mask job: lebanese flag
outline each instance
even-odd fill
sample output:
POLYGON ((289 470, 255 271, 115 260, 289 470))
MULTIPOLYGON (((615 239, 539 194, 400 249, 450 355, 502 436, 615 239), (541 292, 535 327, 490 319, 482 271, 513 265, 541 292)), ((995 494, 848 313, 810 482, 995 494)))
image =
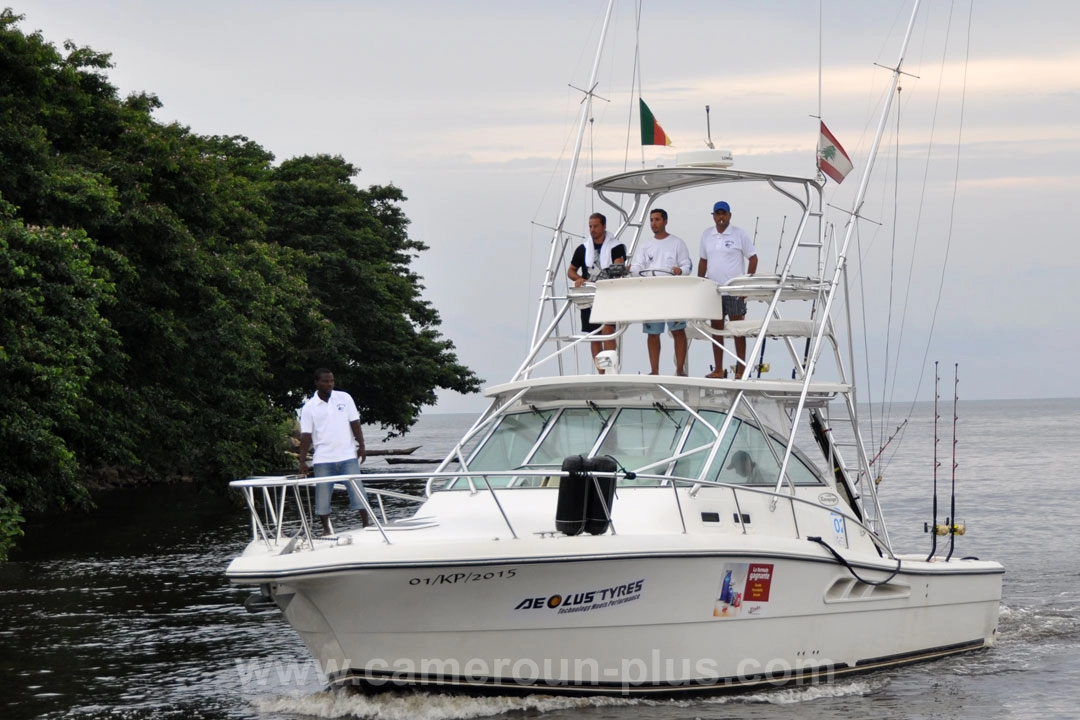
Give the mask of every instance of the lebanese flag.
POLYGON ((642 145, 659 145, 668 146, 672 145, 672 141, 659 124, 646 104, 644 100, 639 98, 640 108, 641 134, 641 141, 642 145))
POLYGON ((853 168, 853 164, 850 158, 840 144, 828 129, 822 121, 820 127, 820 133, 817 157, 819 169, 832 179, 839 184, 853 168))

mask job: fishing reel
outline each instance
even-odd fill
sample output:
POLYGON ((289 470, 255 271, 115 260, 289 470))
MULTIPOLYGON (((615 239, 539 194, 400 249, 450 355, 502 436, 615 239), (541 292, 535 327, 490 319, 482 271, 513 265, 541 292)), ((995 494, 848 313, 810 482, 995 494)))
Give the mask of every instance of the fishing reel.
MULTIPOLYGON (((770 372, 770 364, 766 362, 751 366, 750 370, 751 374, 755 373, 762 374, 770 372)), ((742 370, 741 366, 738 363, 731 366, 727 376, 736 378, 740 377, 742 370)))
POLYGON ((966 532, 966 525, 961 521, 949 524, 947 520, 945 524, 935 524, 932 529, 929 523, 924 523, 924 532, 932 532, 939 536, 945 536, 950 534, 957 535, 964 535, 966 532))

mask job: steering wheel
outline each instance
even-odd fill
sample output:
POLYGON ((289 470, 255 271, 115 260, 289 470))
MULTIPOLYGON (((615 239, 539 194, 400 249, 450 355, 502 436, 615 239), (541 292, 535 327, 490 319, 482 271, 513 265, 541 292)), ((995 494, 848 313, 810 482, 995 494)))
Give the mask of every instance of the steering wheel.
POLYGON ((644 270, 639 273, 640 276, 654 277, 659 276, 675 276, 672 271, 660 268, 653 268, 651 269, 644 270))

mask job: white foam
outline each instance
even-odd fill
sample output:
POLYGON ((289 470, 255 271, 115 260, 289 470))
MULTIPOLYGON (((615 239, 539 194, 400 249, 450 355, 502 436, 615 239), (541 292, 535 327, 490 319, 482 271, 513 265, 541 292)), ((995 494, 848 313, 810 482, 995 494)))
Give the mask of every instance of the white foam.
POLYGON ((838 682, 816 684, 800 687, 784 687, 773 690, 735 695, 720 696, 703 700, 706 704, 740 703, 760 703, 786 705, 802 703, 823 698, 834 698, 869 695, 888 685, 889 681, 886 677, 874 677, 838 682))
POLYGON ((390 692, 368 695, 346 690, 333 690, 299 696, 280 696, 255 699, 253 703, 259 711, 267 713, 291 713, 323 718, 343 718, 356 717, 374 720, 463 720, 493 716, 515 711, 530 711, 547 712, 577 708, 638 705, 642 700, 605 697, 570 697, 543 695, 475 697, 419 692, 390 692))
POLYGON ((1011 608, 1002 604, 1000 613, 999 644, 1009 644, 1017 642, 1048 641, 1063 640, 1075 637, 1080 633, 1080 615, 1074 606, 1046 605, 1031 607, 1019 607, 1011 608))
POLYGON ((792 688, 783 688, 755 693, 699 698, 693 700, 657 700, 595 696, 586 697, 541 695, 515 696, 464 696, 416 691, 390 692, 367 695, 347 689, 326 691, 304 695, 256 698, 253 703, 258 710, 265 713, 299 714, 322 718, 363 718, 367 720, 466 720, 500 715, 505 713, 528 711, 544 713, 577 708, 642 706, 647 707, 689 707, 696 703, 711 704, 752 703, 787 705, 808 702, 819 699, 869 695, 888 685, 888 678, 878 677, 792 688))

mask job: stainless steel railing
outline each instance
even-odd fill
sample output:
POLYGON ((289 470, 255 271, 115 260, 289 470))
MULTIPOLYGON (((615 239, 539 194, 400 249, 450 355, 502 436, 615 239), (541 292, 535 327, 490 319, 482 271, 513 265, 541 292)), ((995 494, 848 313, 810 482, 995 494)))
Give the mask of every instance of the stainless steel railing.
MULTIPOLYGON (((252 540, 263 543, 269 551, 281 546, 280 554, 314 548, 319 541, 336 541, 337 537, 321 538, 314 533, 310 499, 311 489, 319 482, 345 483, 362 481, 368 493, 375 496, 379 511, 364 503, 384 543, 392 544, 386 528, 390 521, 384 500, 388 498, 419 504, 425 503, 427 497, 398 492, 378 485, 406 481, 442 481, 447 484, 460 479, 469 479, 469 483, 460 489, 442 490, 437 492, 485 492, 490 494, 503 521, 514 538, 519 535, 499 496, 503 492, 553 491, 558 489, 549 481, 569 476, 560 469, 519 469, 497 471, 470 471, 369 474, 324 477, 274 476, 255 477, 234 481, 230 485, 242 492, 251 514, 252 540), (514 484, 531 478, 537 479, 535 484, 514 484)), ((667 494, 668 490, 677 510, 682 532, 688 532, 680 489, 691 491, 703 488, 720 488, 730 492, 741 532, 749 534, 743 506, 748 497, 768 497, 771 509, 784 502, 790 509, 795 538, 803 538, 796 508, 842 517, 845 533, 856 528, 864 533, 885 556, 893 558, 892 549, 871 528, 852 513, 841 508, 829 507, 775 489, 640 473, 593 473, 593 478, 614 477, 617 483, 616 489, 642 488, 640 481, 655 482, 657 491, 667 494)), ((604 504, 603 510, 614 535, 615 527, 610 507, 604 504)))

